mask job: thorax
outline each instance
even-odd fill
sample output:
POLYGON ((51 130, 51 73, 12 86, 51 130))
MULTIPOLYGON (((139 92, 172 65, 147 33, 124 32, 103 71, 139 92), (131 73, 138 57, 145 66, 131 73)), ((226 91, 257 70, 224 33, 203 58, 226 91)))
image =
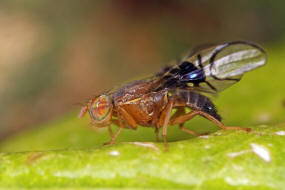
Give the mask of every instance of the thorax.
POLYGON ((138 124, 146 126, 150 126, 154 124, 158 117, 160 113, 165 107, 168 101, 167 96, 167 91, 152 92, 149 90, 150 84, 146 83, 139 83, 135 84, 131 84, 127 85, 121 89, 119 89, 119 92, 115 93, 113 99, 115 109, 121 108, 128 112, 129 116, 130 115, 136 120, 138 124))

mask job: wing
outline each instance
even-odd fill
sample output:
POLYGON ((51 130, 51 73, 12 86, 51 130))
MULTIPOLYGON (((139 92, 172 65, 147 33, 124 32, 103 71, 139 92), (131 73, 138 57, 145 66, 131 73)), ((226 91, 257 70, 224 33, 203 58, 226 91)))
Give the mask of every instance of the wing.
POLYGON ((239 81, 244 73, 250 71, 263 65, 266 63, 266 52, 259 46, 249 42, 239 41, 235 41, 200 49, 195 51, 189 55, 181 59, 179 64, 167 67, 156 75, 159 79, 160 84, 155 88, 159 90, 164 88, 175 89, 173 88, 187 89, 200 92, 212 93, 214 94, 219 92, 239 81))

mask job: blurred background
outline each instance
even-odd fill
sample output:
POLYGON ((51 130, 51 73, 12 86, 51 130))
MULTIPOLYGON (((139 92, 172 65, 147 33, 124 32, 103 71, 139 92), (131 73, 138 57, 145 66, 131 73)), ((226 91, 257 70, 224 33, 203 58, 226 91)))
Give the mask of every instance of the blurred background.
MULTIPOLYGON (((154 73, 173 59, 178 57, 182 52, 202 43, 218 43, 235 40, 245 40, 255 42, 265 47, 283 47, 282 42, 285 42, 285 2, 281 0, 269 1, 264 0, 216 1, 198 0, 194 1, 172 0, 147 0, 143 1, 127 0, 83 0, 79 1, 71 0, 52 1, 46 0, 39 1, 35 0, 0 0, 0 7, 0 142, 27 129, 35 127, 42 123, 59 118, 66 114, 80 109, 79 103, 83 103, 91 96, 105 89, 109 89, 126 81, 154 73)), ((261 120, 267 117, 261 114, 261 120)))

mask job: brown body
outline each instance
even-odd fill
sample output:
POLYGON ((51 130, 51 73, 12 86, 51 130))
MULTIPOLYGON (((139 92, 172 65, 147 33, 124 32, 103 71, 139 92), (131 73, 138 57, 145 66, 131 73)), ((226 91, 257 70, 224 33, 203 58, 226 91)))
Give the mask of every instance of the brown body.
MULTIPOLYGON (((114 143, 116 138, 123 128, 136 129, 138 125, 146 127, 154 127, 157 139, 159 139, 159 129, 163 127, 163 136, 167 151, 167 139, 166 141, 167 128, 169 124, 173 125, 178 124, 181 130, 193 135, 200 135, 199 133, 183 127, 183 124, 197 115, 200 115, 212 121, 223 129, 230 129, 250 131, 250 128, 232 127, 226 127, 221 122, 221 118, 218 114, 214 105, 210 100, 210 99, 196 92, 179 90, 171 91, 166 89, 155 92, 152 91, 155 81, 150 81, 148 82, 143 80, 133 82, 119 88, 115 93, 113 93, 111 98, 112 102, 112 109, 107 121, 102 123, 97 123, 93 119, 92 123, 98 126, 108 126, 112 139, 104 144, 109 144, 114 143), (120 128, 114 136, 110 126, 109 128, 110 122, 116 123, 120 128), (184 112, 186 107, 187 107, 193 110, 188 113, 184 112), (176 112, 171 116, 172 110, 176 110, 176 112)), ((88 105, 83 108, 81 115, 85 114, 86 112, 97 97, 91 99, 88 105)))
POLYGON ((130 121, 124 123, 127 127, 135 129, 139 125, 147 127, 153 127, 160 128, 163 123, 163 119, 164 119, 162 114, 171 99, 173 109, 177 108, 181 111, 184 107, 188 107, 194 110, 207 112, 218 120, 221 120, 220 116, 218 115, 214 105, 208 98, 200 94, 195 92, 178 90, 170 93, 167 89, 156 92, 151 91, 150 89, 153 89, 154 82, 148 82, 141 80, 143 81, 137 81, 128 84, 122 87, 114 94, 112 98, 113 106, 113 111, 122 115, 123 119, 130 121))
POLYGON ((166 136, 168 125, 174 125, 178 124, 181 130, 193 135, 201 135, 196 132, 189 129, 184 128, 184 123, 189 120, 198 115, 202 116, 213 122, 222 129, 227 130, 244 130, 249 132, 250 128, 234 127, 227 127, 221 121, 221 117, 218 113, 214 105, 208 97, 201 94, 208 93, 215 94, 221 91, 239 81, 244 73, 261 66, 265 64, 266 60, 266 56, 264 50, 260 47, 252 43, 236 41, 214 46, 196 51, 182 59, 179 64, 165 67, 165 68, 150 78, 129 83, 112 92, 93 97, 81 110, 79 117, 83 117, 88 111, 92 122, 91 123, 98 127, 108 127, 111 136, 111 140, 105 144, 115 143, 116 138, 123 128, 136 129, 138 125, 146 127, 154 127, 157 139, 159 139, 159 129, 162 128, 162 134, 166 149, 168 149, 166 136), (111 122, 119 125, 119 129, 114 135, 110 127, 111 122), (191 112, 186 112, 185 108, 190 108, 191 112))
POLYGON ((149 90, 151 87, 151 82, 137 81, 129 84, 120 88, 114 95, 112 99, 115 108, 114 111, 121 114, 124 120, 132 120, 135 122, 125 123, 130 127, 134 129, 137 128, 137 124, 148 127, 152 127, 157 126, 158 119, 161 113, 165 108, 168 102, 167 92, 166 90, 157 92, 152 92, 149 90))

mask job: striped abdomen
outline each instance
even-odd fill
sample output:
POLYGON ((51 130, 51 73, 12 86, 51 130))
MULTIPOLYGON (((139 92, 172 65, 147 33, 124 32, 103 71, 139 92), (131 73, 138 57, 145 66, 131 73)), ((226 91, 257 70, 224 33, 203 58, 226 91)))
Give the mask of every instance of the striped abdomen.
POLYGON ((187 106, 194 110, 197 110, 202 111, 209 114, 217 119, 217 120, 221 121, 222 118, 221 117, 217 112, 217 110, 215 106, 210 99, 205 96, 200 94, 196 92, 190 91, 177 91, 175 94, 175 96, 177 96, 178 101, 185 104, 187 106))

